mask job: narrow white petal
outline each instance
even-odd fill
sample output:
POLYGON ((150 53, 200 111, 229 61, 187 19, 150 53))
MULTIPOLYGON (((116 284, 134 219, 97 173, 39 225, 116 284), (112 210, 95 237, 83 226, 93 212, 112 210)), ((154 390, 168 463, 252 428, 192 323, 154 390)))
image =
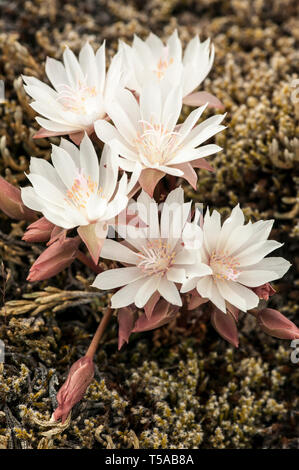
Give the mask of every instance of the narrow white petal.
POLYGON ((96 278, 92 286, 104 290, 111 289, 126 285, 143 277, 144 275, 140 269, 134 266, 134 267, 119 268, 115 269, 111 269, 99 274, 96 278))
POLYGON ((182 286, 180 291, 181 293, 185 293, 190 291, 194 289, 197 285, 198 281, 198 278, 194 277, 195 278, 191 278, 185 281, 182 286))
POLYGON ((225 313, 226 313, 226 308, 225 301, 223 297, 220 293, 217 286, 214 281, 212 277, 213 276, 208 276, 201 278, 198 282, 196 287, 198 292, 201 296, 205 298, 209 298, 214 305, 218 308, 225 313))
POLYGON ((98 185, 99 181, 99 165, 98 158, 93 145, 90 139, 86 133, 81 141, 80 150, 80 166, 84 171, 86 177, 90 176, 93 181, 98 185))
POLYGON ((268 254, 276 249, 280 248, 283 244, 280 243, 274 240, 267 240, 255 244, 250 246, 239 254, 237 259, 241 267, 249 266, 258 262, 268 254))
POLYGON ((122 288, 111 297, 111 304, 112 308, 121 308, 129 305, 133 303, 136 295, 136 293, 142 286, 144 282, 144 279, 140 279, 138 280, 129 284, 122 288))
POLYGON ((157 287, 159 283, 159 279, 160 278, 156 277, 145 278, 143 284, 137 291, 134 299, 135 305, 139 308, 143 308, 152 295, 157 289, 157 287))
POLYGON ((84 76, 82 70, 76 57, 72 51, 67 47, 64 52, 63 54, 63 58, 65 67, 66 74, 71 87, 76 88, 79 84, 80 80, 83 84, 84 80, 84 76))
POLYGON ((275 272, 271 271, 258 270, 254 271, 249 271, 243 270, 238 277, 238 282, 246 286, 251 287, 257 287, 262 285, 268 282, 274 281, 280 277, 280 275, 275 272))
POLYGON ((171 267, 167 272, 166 276, 168 280, 173 282, 182 284, 186 279, 185 269, 175 267, 171 267))
POLYGON ((47 57, 45 70, 48 77, 50 81, 56 90, 58 90, 60 85, 62 84, 66 84, 68 80, 65 68, 61 62, 55 59, 47 57))
POLYGON ((217 281, 217 285, 222 294, 225 298, 230 303, 243 311, 246 311, 256 307, 259 303, 259 299, 257 295, 250 289, 242 285, 237 282, 231 281, 217 281))
POLYGON ((27 187, 21 188, 21 197, 24 204, 30 209, 42 212, 44 206, 41 201, 40 197, 35 192, 33 187, 27 187))
POLYGON ((124 263, 132 264, 136 265, 140 260, 137 255, 137 254, 122 244, 113 240, 107 238, 105 241, 101 251, 101 257, 107 259, 118 261, 124 263))
POLYGON ((158 290, 162 297, 170 303, 174 305, 182 306, 182 301, 179 293, 177 288, 173 282, 169 281, 164 277, 162 278, 161 278, 158 286, 158 290))

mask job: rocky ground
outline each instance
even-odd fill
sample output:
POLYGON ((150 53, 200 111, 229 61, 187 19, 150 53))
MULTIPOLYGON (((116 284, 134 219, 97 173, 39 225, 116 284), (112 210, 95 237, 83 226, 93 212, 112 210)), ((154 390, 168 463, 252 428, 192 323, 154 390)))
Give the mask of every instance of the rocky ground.
MULTIPOLYGON (((84 400, 76 406, 65 426, 48 423, 55 406, 56 391, 63 382, 70 364, 83 355, 109 300, 106 296, 88 289, 94 276, 78 262, 50 281, 29 284, 26 280, 28 269, 44 247, 20 241, 27 225, 13 222, 0 213, 0 235, 1 282, 0 338, 5 342, 5 363, 0 366, 0 448, 299 448, 298 401, 299 368, 290 362, 290 342, 271 338, 256 330, 254 322, 246 315, 240 321, 240 347, 236 350, 220 339, 212 328, 193 314, 187 318, 178 317, 173 323, 153 332, 136 334, 121 352, 117 352, 117 322, 114 317, 96 357, 96 374, 84 400)), ((276 218, 272 238, 286 243, 279 253, 294 264, 288 274, 276 284, 277 294, 269 303, 298 324, 298 240, 299 236, 298 167, 299 154, 298 135, 299 97, 295 91, 298 68, 299 19, 297 0, 197 0, 128 0, 124 1, 106 0, 43 0, 13 1, 3 0, 0 4, 0 79, 5 80, 6 102, 0 106, 0 174, 13 184, 24 185, 30 156, 50 157, 50 141, 44 140, 32 141, 32 135, 38 129, 22 87, 21 73, 45 79, 44 64, 46 56, 60 58, 66 43, 77 53, 87 38, 95 48, 106 38, 110 56, 116 50, 119 37, 130 42, 134 33, 144 37, 152 30, 164 39, 177 27, 184 44, 198 31, 203 39, 211 37, 216 49, 215 64, 203 87, 217 96, 225 104, 227 129, 215 141, 225 149, 210 160, 217 171, 213 175, 201 170, 197 193, 185 185, 186 196, 218 209, 225 217, 238 201, 250 219, 276 218)))

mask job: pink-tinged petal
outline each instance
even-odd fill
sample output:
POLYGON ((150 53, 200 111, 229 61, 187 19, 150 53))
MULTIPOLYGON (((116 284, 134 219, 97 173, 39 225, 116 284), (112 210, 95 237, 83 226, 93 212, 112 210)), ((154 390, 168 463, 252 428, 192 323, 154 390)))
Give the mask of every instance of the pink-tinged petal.
POLYGON ((160 295, 158 291, 154 292, 144 307, 145 314, 147 318, 150 318, 157 303, 160 299, 160 295))
POLYGON ((282 339, 299 339, 299 328, 291 321, 278 311, 270 308, 266 308, 259 311, 257 315, 257 321, 259 325, 263 331, 271 336, 282 339))
POLYGON ((48 279, 56 275, 71 264, 75 259, 80 241, 79 236, 75 238, 70 238, 63 240, 58 240, 50 246, 39 256, 30 269, 27 280, 31 282, 48 279))
POLYGON ((29 222, 35 221, 37 218, 37 213, 33 210, 25 206, 23 202, 21 197, 21 193, 20 189, 7 182, 4 178, 0 177, 0 208, 8 217, 19 220, 25 220, 29 222))
POLYGON ((238 332, 235 321, 231 314, 228 311, 226 315, 221 311, 217 309, 214 309, 211 314, 211 322, 216 331, 227 341, 237 348, 239 343, 238 338, 238 332))
POLYGON ((56 226, 50 222, 44 217, 41 217, 41 218, 34 222, 28 226, 22 239, 23 240, 29 242, 43 242, 48 241, 50 237, 53 230, 56 226))
POLYGON ((69 131, 62 132, 60 131, 56 131, 58 132, 48 130, 44 128, 42 128, 32 137, 35 139, 50 137, 65 135, 69 135, 69 131))
POLYGON ((201 297, 198 293, 196 289, 193 289, 191 292, 191 297, 189 301, 188 300, 187 308, 188 310, 192 310, 209 301, 209 299, 201 297))
POLYGON ((129 339, 130 336, 133 330, 136 316, 136 309, 129 306, 127 307, 124 307, 118 310, 118 321, 119 325, 118 338, 118 350, 120 350, 124 343, 128 343, 129 339))
POLYGON ((98 224, 94 223, 95 224, 90 224, 86 226, 82 226, 77 229, 78 233, 82 240, 85 244, 95 264, 98 264, 99 259, 101 250, 105 240, 108 229, 102 230, 101 233, 98 233, 98 224))
POLYGON ((84 131, 78 131, 80 132, 70 133, 69 135, 70 139, 77 145, 80 145, 82 140, 83 140, 84 136, 84 131))
POLYGON ((63 241, 66 239, 67 231, 67 230, 57 226, 54 226, 54 227, 51 233, 50 239, 47 244, 47 246, 49 246, 53 243, 58 240, 63 241))
POLYGON ((239 315, 240 310, 236 307, 232 305, 228 302, 226 302, 226 306, 227 310, 228 310, 235 320, 238 323, 239 315))
POLYGON ((191 163, 192 167, 195 168, 204 169, 213 172, 215 172, 215 170, 205 158, 198 158, 200 159, 193 160, 191 163))
POLYGON ((275 294, 276 291, 275 290, 271 285, 270 283, 266 283, 261 286, 253 288, 252 289, 259 298, 264 300, 268 301, 269 297, 275 294))
POLYGON ((164 177, 165 173, 158 170, 149 168, 149 169, 143 169, 139 178, 139 182, 141 186, 142 189, 152 197, 156 186, 159 181, 164 177))
POLYGON ((201 92, 195 92, 188 95, 183 99, 183 103, 189 106, 194 106, 198 107, 208 103, 208 107, 213 108, 220 109, 224 109, 224 106, 220 100, 215 96, 207 92, 203 91, 201 92))
POLYGON ((188 163, 181 163, 183 164, 179 164, 175 165, 175 168, 177 168, 182 171, 183 171, 184 175, 182 177, 188 181, 188 182, 193 188, 195 191, 197 188, 197 181, 198 177, 192 166, 192 164, 188 163))
POLYGON ((133 332, 139 332, 151 330, 159 327, 167 323, 173 319, 177 313, 179 308, 175 306, 171 305, 162 298, 156 305, 150 318, 147 317, 146 314, 141 315, 137 320, 134 327, 133 332))
POLYGON ((54 417, 55 421, 61 420, 64 423, 74 405, 80 401, 83 397, 94 376, 94 364, 91 358, 87 356, 85 356, 74 363, 71 368, 65 382, 58 392, 57 397, 58 406, 54 413, 54 417))

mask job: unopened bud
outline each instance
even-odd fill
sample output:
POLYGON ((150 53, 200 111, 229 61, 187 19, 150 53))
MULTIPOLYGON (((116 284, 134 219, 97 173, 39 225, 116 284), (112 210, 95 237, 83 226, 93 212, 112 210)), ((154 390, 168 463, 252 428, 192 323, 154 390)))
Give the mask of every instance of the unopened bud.
POLYGON ((75 238, 67 238, 63 240, 59 239, 47 248, 44 251, 36 260, 30 269, 27 279, 30 282, 44 280, 54 276, 70 265, 76 257, 78 246, 80 242, 79 236, 75 238))
POLYGON ((291 321, 283 315, 278 311, 270 308, 266 308, 258 312, 257 317, 257 321, 262 330, 266 333, 274 337, 282 339, 299 339, 299 330, 297 326, 291 321))
POLYGON ((78 403, 83 397, 94 376, 94 364, 92 360, 89 356, 84 356, 73 364, 69 372, 67 379, 58 392, 57 395, 58 406, 54 413, 55 422, 61 418, 62 423, 64 423, 69 413, 76 403, 78 403))
POLYGON ((51 235, 52 230, 54 229, 55 225, 50 222, 44 217, 42 217, 28 226, 24 235, 22 239, 25 241, 30 242, 43 242, 48 241, 51 235))
POLYGON ((23 203, 21 197, 21 193, 20 189, 7 182, 4 178, 0 177, 0 208, 8 217, 19 220, 25 220, 29 222, 36 220, 37 216, 36 212, 26 207, 23 203))
POLYGON ((273 288, 269 282, 258 287, 252 288, 253 291, 259 298, 267 301, 271 295, 272 296, 276 292, 274 288, 273 288))

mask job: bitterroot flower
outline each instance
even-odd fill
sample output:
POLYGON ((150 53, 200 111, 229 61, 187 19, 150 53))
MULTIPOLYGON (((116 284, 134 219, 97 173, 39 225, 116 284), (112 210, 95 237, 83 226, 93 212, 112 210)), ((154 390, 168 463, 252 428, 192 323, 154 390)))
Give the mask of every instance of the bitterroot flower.
MULTIPOLYGON (((144 42, 136 34, 131 47, 120 40, 120 49, 124 55, 124 61, 131 74, 128 79, 127 87, 139 93, 147 79, 158 79, 163 87, 172 87, 175 81, 182 84, 182 97, 186 98, 187 104, 195 105, 192 100, 193 97, 188 95, 198 88, 210 71, 213 64, 214 56, 214 48, 209 39, 201 43, 197 35, 188 43, 183 55, 182 52, 182 45, 176 29, 165 44, 152 32, 144 42)), ((204 92, 199 92, 196 95, 197 103, 200 98, 203 104, 207 102, 218 107, 222 106, 220 102, 213 96, 204 92)))
MULTIPOLYGON (((123 268, 108 270, 98 275, 92 286, 102 290, 122 287, 111 298, 112 308, 119 308, 127 306, 133 303, 139 308, 146 306, 155 296, 155 304, 161 296, 171 304, 181 306, 182 302, 177 286, 185 281, 185 267, 194 262, 194 249, 199 247, 201 243, 200 230, 195 219, 192 223, 187 221, 190 214, 190 203, 184 203, 183 191, 180 187, 169 194, 162 208, 160 222, 158 216, 158 205, 143 191, 137 200, 140 219, 149 224, 148 228, 125 227, 117 229, 122 238, 126 238, 124 244, 108 239, 104 242, 101 257, 118 261, 128 266, 123 268)), ((203 275, 210 271, 207 267, 201 271, 203 275)))
POLYGON ((94 122, 98 119, 103 118, 107 115, 106 104, 114 93, 115 89, 121 86, 123 76, 122 61, 119 53, 114 56, 109 69, 106 74, 105 49, 105 43, 100 47, 95 54, 90 44, 86 43, 79 53, 79 61, 70 49, 66 48, 63 55, 64 64, 52 58, 47 58, 46 65, 46 73, 54 89, 34 77, 22 76, 26 84, 24 87, 26 91, 34 100, 31 104, 32 108, 43 117, 35 117, 42 128, 34 138, 68 134, 76 143, 80 142, 86 131, 89 135, 93 130, 94 122))
POLYGON ((233 210, 231 216, 221 225, 220 214, 214 210, 211 216, 208 209, 204 218, 203 229, 203 243, 200 255, 202 262, 209 266, 210 271, 209 275, 202 277, 196 276, 196 269, 191 273, 188 280, 184 283, 181 292, 186 292, 196 288, 198 292, 203 298, 208 298, 220 310, 226 314, 227 303, 245 312, 257 306, 259 302, 259 297, 252 289, 282 277, 289 268, 291 263, 280 257, 271 257, 265 258, 265 256, 283 245, 273 240, 267 240, 273 224, 273 220, 244 224, 244 215, 238 204, 233 210))
POLYGON ((51 158, 53 166, 48 162, 37 158, 31 158, 30 172, 27 176, 33 187, 22 188, 22 198, 25 205, 43 214, 47 220, 64 229, 70 229, 78 227, 78 233, 88 248, 93 259, 97 264, 102 246, 107 234, 109 225, 113 224, 115 218, 126 208, 128 201, 127 193, 128 189, 126 173, 118 183, 118 157, 109 147, 105 146, 102 154, 100 163, 90 140, 86 134, 80 145, 80 150, 73 144, 62 138, 60 147, 53 145, 51 158))
POLYGON ((127 90, 121 90, 116 93, 115 101, 111 101, 108 107, 108 112, 115 126, 104 120, 100 120, 95 123, 95 132, 100 139, 111 146, 120 156, 120 166, 123 170, 135 173, 135 178, 139 177, 139 182, 143 189, 151 196, 158 181, 166 174, 185 178, 196 190, 197 175, 193 168, 208 168, 204 158, 220 151, 221 147, 214 144, 199 146, 225 128, 221 123, 225 115, 215 115, 196 125, 207 105, 194 110, 188 117, 182 125, 177 125, 182 106, 182 90, 180 85, 163 90, 157 80, 153 80, 145 85, 141 90, 139 104, 131 92, 127 90))

